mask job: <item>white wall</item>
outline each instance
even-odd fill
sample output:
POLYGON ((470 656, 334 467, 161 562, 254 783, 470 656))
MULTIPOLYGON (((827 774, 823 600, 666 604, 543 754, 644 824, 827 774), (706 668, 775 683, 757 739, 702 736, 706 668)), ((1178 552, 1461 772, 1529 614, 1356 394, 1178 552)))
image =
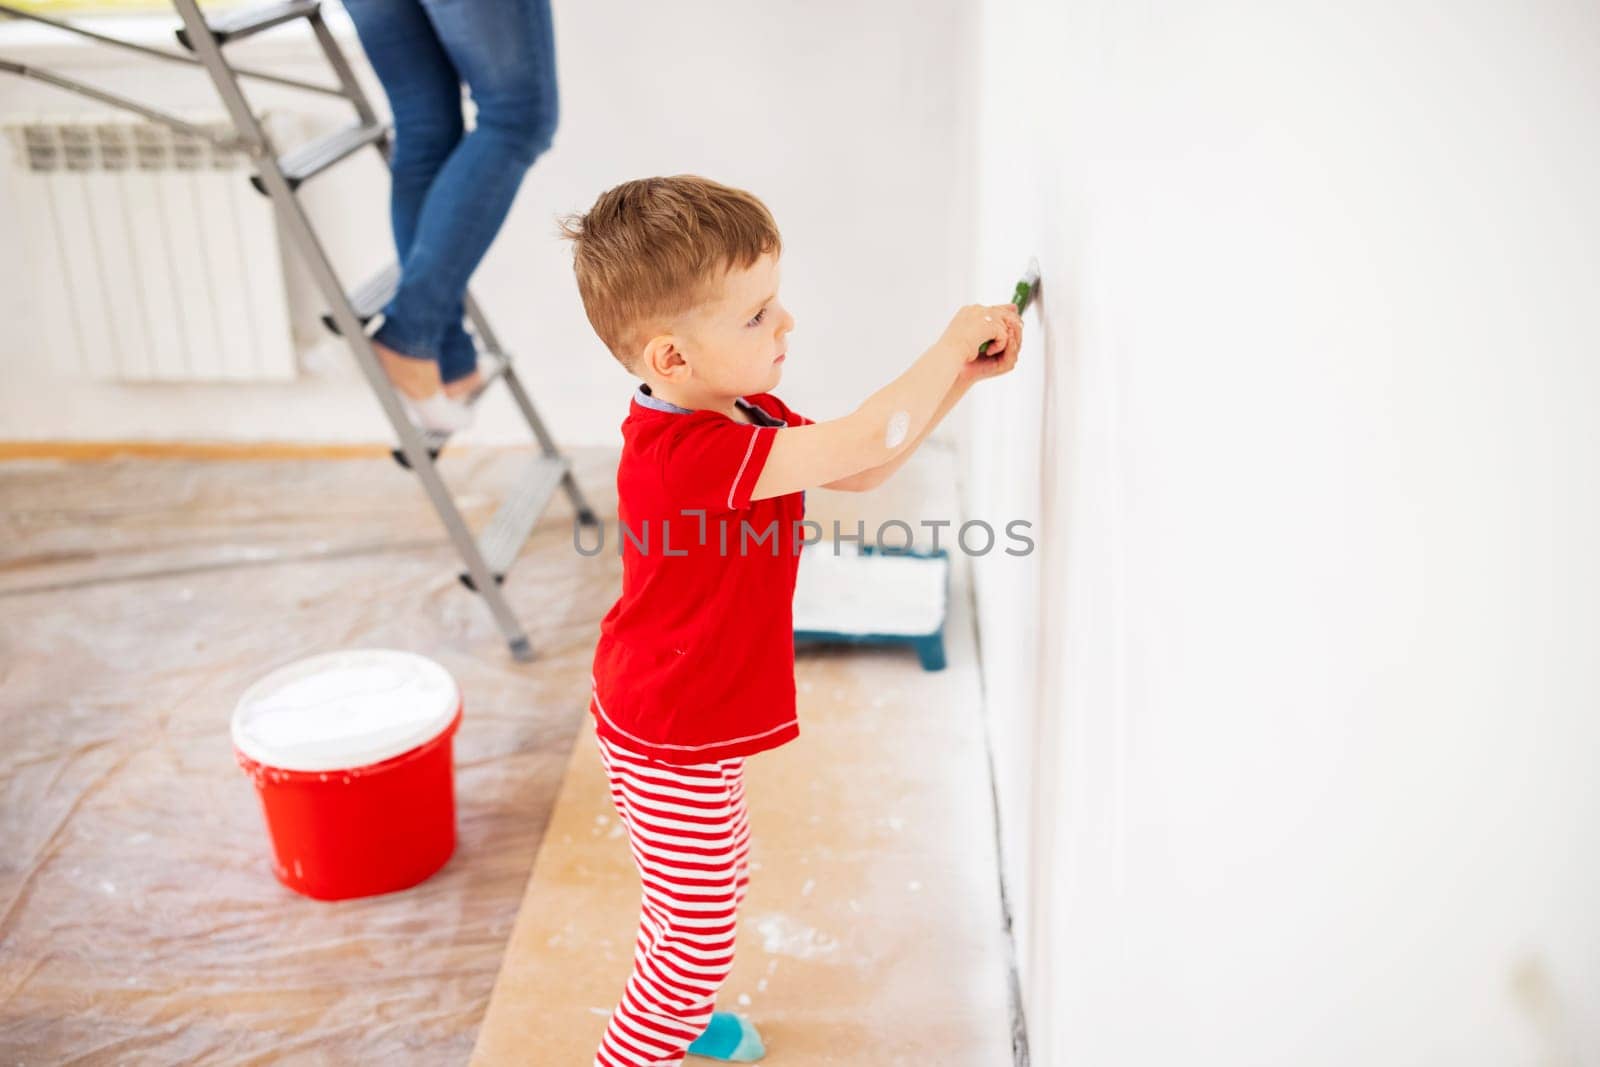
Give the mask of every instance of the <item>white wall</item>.
MULTIPOLYGON (((744 5, 722 0, 695 0, 670 5, 557 3, 555 13, 563 115, 554 146, 531 171, 505 228, 475 280, 475 289, 561 443, 616 446, 633 383, 591 334, 578 299, 567 246, 553 237, 557 214, 586 208, 606 186, 648 174, 696 172, 751 189, 768 201, 785 235, 784 296, 799 322, 780 394, 816 419, 842 414, 909 364, 939 334, 956 305, 971 299, 973 96, 970 5, 961 1, 744 5)), ((51 378, 43 371, 42 330, 29 308, 26 265, 14 251, 18 235, 0 172, 0 361, 8 381, 0 396, 0 438, 370 441, 391 439, 375 402, 344 352, 331 349, 293 386, 97 386, 51 378)), ((0 52, 174 107, 205 105, 212 97, 203 75, 112 52, 57 48, 50 30, 0 23, 0 52)), ((360 160, 305 187, 340 269, 357 280, 390 256, 381 168, 360 160)), ((238 46, 240 55, 275 70, 317 72, 309 35, 283 29, 238 46)), ((0 76, 0 116, 39 110, 66 113, 88 106, 51 88, 0 76)), ((479 441, 526 441, 504 396, 491 400, 473 436, 479 441)), ((259 102, 304 108, 314 98, 261 91, 259 102)), ((146 32, 166 44, 168 19, 146 32)), ((116 20, 124 31, 137 32, 141 20, 116 20)))
POLYGON ((1034 514, 1044 530, 1037 557, 979 561, 981 622, 1035 1064, 1600 1064, 1600 658, 1600 431, 1600 10, 1592 3, 1298 3, 990 1, 984 9, 978 277, 1012 277, 1033 251, 1044 261, 1045 297, 1018 374, 973 399, 970 485, 974 515, 1034 514))

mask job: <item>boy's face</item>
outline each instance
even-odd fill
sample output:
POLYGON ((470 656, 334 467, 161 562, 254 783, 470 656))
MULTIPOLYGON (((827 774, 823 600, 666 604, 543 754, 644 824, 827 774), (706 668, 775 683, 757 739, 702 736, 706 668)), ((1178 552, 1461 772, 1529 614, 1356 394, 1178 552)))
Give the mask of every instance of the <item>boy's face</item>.
POLYGON ((674 394, 692 402, 689 406, 721 407, 733 397, 770 391, 778 384, 794 319, 778 300, 779 267, 776 255, 765 254, 748 269, 735 268, 726 273, 718 293, 672 323, 670 337, 655 338, 646 354, 647 365, 674 394))

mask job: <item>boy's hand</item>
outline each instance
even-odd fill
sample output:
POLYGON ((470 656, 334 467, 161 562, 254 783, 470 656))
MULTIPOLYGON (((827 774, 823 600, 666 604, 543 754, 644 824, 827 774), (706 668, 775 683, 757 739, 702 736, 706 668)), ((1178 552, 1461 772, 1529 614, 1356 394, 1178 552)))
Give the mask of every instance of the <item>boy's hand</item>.
POLYGON ((1007 320, 1011 320, 1020 330, 1020 318, 1014 304, 992 305, 969 305, 959 309, 940 340, 948 342, 961 352, 964 360, 968 362, 979 358, 978 352, 985 342, 990 342, 987 354, 989 358, 998 357, 1009 340, 1007 320))
POLYGON ((957 379, 957 384, 964 389, 977 381, 1006 374, 1015 368, 1022 341, 1022 321, 1014 303, 999 306, 1000 315, 995 316, 996 322, 1004 325, 1004 332, 999 339, 993 341, 983 356, 976 356, 963 365, 957 379))

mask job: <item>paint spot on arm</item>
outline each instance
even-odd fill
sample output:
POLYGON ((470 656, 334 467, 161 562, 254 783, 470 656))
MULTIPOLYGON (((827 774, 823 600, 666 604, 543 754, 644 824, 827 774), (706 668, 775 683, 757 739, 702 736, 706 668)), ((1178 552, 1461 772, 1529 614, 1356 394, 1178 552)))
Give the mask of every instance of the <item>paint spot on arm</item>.
POLYGON ((906 438, 909 426, 909 412, 899 411, 892 415, 887 425, 885 436, 885 447, 892 448, 898 447, 906 438))

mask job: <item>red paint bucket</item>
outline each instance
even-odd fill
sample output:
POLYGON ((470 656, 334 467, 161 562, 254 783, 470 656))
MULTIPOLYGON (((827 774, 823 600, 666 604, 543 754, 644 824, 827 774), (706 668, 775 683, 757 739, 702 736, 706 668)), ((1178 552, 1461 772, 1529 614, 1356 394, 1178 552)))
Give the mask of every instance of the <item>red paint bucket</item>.
POLYGON ((317 899, 337 900, 398 891, 420 883, 441 868, 453 853, 456 839, 453 776, 453 736, 462 718, 462 703, 456 683, 440 665, 413 653, 376 649, 335 652, 288 664, 252 685, 239 700, 231 723, 236 761, 253 778, 273 844, 275 876, 288 888, 317 899))

